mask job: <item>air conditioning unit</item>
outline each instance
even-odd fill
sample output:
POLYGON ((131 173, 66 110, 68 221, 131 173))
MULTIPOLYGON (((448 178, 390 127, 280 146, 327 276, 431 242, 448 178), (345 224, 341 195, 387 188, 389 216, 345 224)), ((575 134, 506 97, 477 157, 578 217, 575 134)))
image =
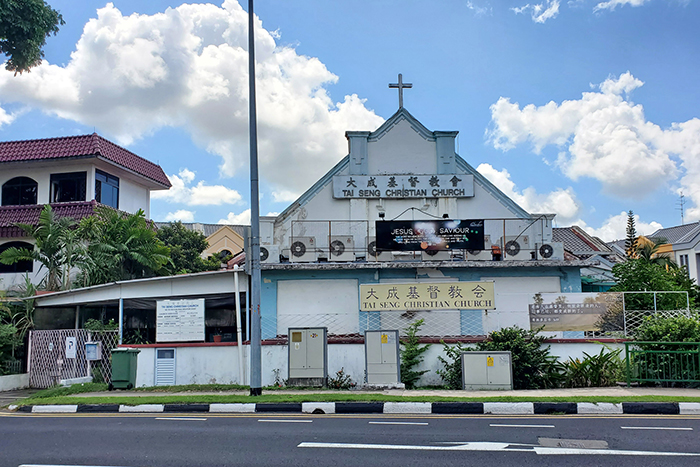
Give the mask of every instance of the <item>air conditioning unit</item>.
POLYGON ((535 245, 537 258, 539 260, 564 260, 564 246, 562 242, 549 242, 545 243, 540 243, 535 245))
POLYGON ((534 250, 530 244, 528 236, 523 235, 519 236, 508 236, 504 237, 503 260, 509 260, 528 261, 534 259, 534 250))
POLYGON ((484 235, 484 250, 465 250, 465 260, 492 260, 492 252, 491 247, 492 245, 490 235, 484 235))
POLYGON ((290 262, 316 262, 318 259, 318 254, 315 237, 292 237, 292 242, 290 248, 290 262))
POLYGON ((330 236, 329 257, 329 261, 334 262, 350 262, 355 261, 354 240, 352 235, 348 235, 344 236, 330 236))
POLYGON ((367 261, 392 261, 392 255, 390 251, 378 251, 376 247, 376 237, 367 237, 367 261))
POLYGON ((260 249, 260 259, 261 263, 280 263, 280 249, 278 245, 261 244, 260 249))
POLYGON ((425 250, 421 252, 421 257, 422 261, 450 261, 452 258, 453 252, 449 250, 425 250))

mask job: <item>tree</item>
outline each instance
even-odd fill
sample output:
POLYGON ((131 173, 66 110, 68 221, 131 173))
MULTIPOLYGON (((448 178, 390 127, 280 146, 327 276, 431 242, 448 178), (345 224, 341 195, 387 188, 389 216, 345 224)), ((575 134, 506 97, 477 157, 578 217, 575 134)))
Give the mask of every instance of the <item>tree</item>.
POLYGON ((213 268, 211 264, 204 261, 201 257, 202 252, 209 246, 205 236, 201 233, 196 231, 187 229, 180 221, 167 226, 160 228, 157 233, 157 238, 170 248, 170 256, 172 261, 171 272, 176 274, 179 273, 192 273, 219 269, 221 262, 219 258, 215 263, 213 268))
POLYGON ((71 231, 75 225, 75 220, 69 217, 57 218, 50 205, 45 205, 41 212, 36 226, 19 223, 15 224, 36 242, 33 250, 11 247, 0 254, 0 261, 4 264, 14 264, 20 261, 36 261, 41 263, 42 267, 48 271, 43 285, 48 291, 56 291, 70 286, 69 278, 70 270, 78 261, 79 249, 77 244, 78 238, 71 231))
POLYGON ((52 8, 42 0, 1 0, 0 5, 0 52, 9 57, 6 65, 6 69, 20 74, 25 71, 29 72, 31 68, 39 65, 44 55, 42 48, 51 34, 56 35, 59 29, 59 25, 65 24, 61 14, 52 8))
POLYGON ((628 258, 632 257, 636 249, 637 240, 636 225, 633 210, 629 210, 628 215, 626 233, 625 247, 625 251, 628 258))
POLYGON ((155 226, 145 219, 144 211, 140 210, 134 214, 127 214, 105 206, 97 206, 95 210, 95 215, 82 219, 79 225, 79 236, 87 243, 86 254, 80 265, 79 281, 82 287, 123 280, 150 277, 167 272, 166 266, 172 264, 170 260, 170 249, 156 237, 155 226))

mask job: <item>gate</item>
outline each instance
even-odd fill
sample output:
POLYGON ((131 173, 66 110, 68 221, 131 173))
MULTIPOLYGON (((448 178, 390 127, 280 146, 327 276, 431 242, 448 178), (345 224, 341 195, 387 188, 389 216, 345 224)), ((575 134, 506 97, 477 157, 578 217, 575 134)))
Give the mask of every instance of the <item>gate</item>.
POLYGON ((83 329, 59 330, 30 331, 29 340, 29 363, 30 387, 37 388, 46 388, 58 385, 61 380, 92 376, 94 382, 111 382, 111 350, 117 347, 118 331, 107 331, 93 332, 83 329), (100 361, 87 361, 85 353, 85 342, 101 342, 102 352, 100 361), (66 338, 76 338, 75 358, 67 358, 66 349, 66 338))

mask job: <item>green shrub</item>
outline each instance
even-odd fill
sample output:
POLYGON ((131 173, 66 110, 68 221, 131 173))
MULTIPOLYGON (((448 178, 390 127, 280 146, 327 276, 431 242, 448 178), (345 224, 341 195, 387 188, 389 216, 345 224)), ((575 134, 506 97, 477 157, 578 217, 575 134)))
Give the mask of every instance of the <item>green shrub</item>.
POLYGON ((344 368, 337 371, 335 377, 328 377, 328 381, 327 386, 330 389, 350 389, 356 386, 356 384, 349 375, 344 372, 344 368))
POLYGON ((584 360, 570 359, 564 363, 565 372, 564 377, 564 386, 569 387, 601 387, 612 386, 622 379, 623 373, 622 374, 623 360, 619 357, 622 349, 618 349, 606 352, 605 347, 596 355, 590 355, 584 352, 584 360))
MULTIPOLYGON (((634 339, 637 341, 660 342, 700 342, 700 314, 694 313, 688 316, 684 315, 679 315, 671 317, 667 317, 659 315, 645 317, 642 324, 634 331, 634 339)), ((653 346, 647 345, 640 345, 641 348, 647 350, 679 350, 678 346, 671 346, 657 345, 653 346)))
POLYGON ((438 369, 436 372, 444 382, 448 389, 462 389, 462 380, 461 353, 470 349, 464 347, 459 343, 451 346, 442 341, 441 342, 447 358, 443 358, 442 356, 437 356, 444 369, 438 369))
POLYGON ((401 382, 404 383, 407 389, 413 389, 417 380, 429 370, 425 370, 417 371, 412 369, 424 360, 423 354, 429 349, 427 345, 419 346, 420 339, 417 334, 424 321, 423 319, 419 319, 410 325, 407 329, 407 334, 405 338, 400 341, 402 347, 400 353, 400 366, 401 382))

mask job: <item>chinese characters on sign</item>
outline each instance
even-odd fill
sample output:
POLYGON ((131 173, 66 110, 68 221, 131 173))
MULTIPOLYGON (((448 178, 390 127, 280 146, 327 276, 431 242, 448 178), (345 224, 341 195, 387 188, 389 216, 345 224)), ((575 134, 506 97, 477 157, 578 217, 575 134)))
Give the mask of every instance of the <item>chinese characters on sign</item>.
POLYGON ((205 299, 193 299, 191 300, 163 300, 157 301, 156 316, 156 342, 173 342, 204 341, 205 335, 205 299))
POLYGON ((379 221, 375 223, 377 250, 390 251, 455 250, 453 249, 484 250, 484 220, 422 220, 420 221, 379 221))
POLYGON ((474 188, 473 175, 463 174, 451 174, 449 175, 376 175, 372 176, 358 175, 338 175, 333 177, 333 194, 334 198, 348 199, 353 198, 450 198, 474 197, 474 188))
POLYGON ((442 310, 495 309, 493 282, 446 282, 442 283, 379 284, 360 284, 360 311, 387 311, 396 310, 401 311, 442 310))
POLYGON ((529 305, 529 310, 531 329, 535 329, 544 326, 544 331, 594 331, 599 330, 599 324, 604 315, 613 315, 622 311, 622 295, 615 293, 546 293, 544 294, 536 294, 529 305))

